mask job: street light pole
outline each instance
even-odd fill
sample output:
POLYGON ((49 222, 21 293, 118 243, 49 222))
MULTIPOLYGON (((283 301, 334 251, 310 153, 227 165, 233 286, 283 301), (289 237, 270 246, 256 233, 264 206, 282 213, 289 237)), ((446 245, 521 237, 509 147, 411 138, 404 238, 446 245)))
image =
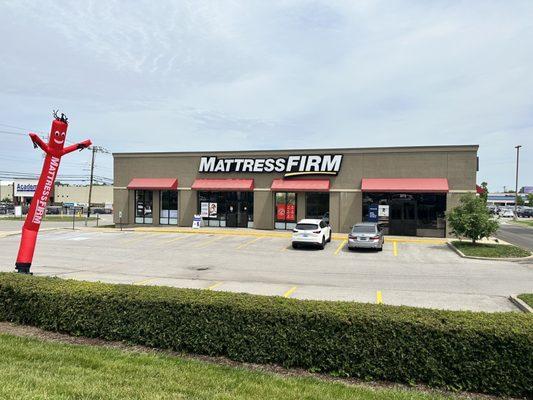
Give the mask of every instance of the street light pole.
POLYGON ((93 184, 94 168, 95 154, 97 150, 97 146, 93 146, 92 151, 92 156, 90 174, 90 183, 89 187, 88 200, 87 217, 85 223, 86 227, 87 226, 91 211, 91 201, 93 184))
POLYGON ((519 151, 522 146, 521 145, 517 145, 516 147, 515 145, 516 151, 516 166, 515 185, 515 196, 514 215, 515 220, 516 218, 517 209, 518 195, 518 183, 519 163, 519 151))

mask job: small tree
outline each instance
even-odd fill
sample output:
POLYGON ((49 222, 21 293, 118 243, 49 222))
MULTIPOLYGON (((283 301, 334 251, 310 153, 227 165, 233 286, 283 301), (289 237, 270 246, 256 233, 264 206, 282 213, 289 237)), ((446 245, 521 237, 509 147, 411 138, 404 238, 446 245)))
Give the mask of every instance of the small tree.
POLYGON ((454 208, 447 216, 448 221, 452 229, 453 234, 458 237, 466 237, 472 240, 473 243, 485 237, 488 237, 496 232, 499 227, 499 223, 491 218, 490 214, 483 199, 472 194, 464 195, 460 200, 460 205, 454 208))
POLYGON ((518 206, 522 206, 526 203, 525 202, 522 196, 519 195, 516 199, 516 205, 518 206))
POLYGON ((488 186, 487 182, 482 182, 480 186, 482 188, 482 192, 479 197, 483 199, 485 203, 487 203, 488 197, 488 186))
POLYGON ((527 196, 528 201, 528 205, 529 207, 533 207, 533 193, 529 193, 527 196))

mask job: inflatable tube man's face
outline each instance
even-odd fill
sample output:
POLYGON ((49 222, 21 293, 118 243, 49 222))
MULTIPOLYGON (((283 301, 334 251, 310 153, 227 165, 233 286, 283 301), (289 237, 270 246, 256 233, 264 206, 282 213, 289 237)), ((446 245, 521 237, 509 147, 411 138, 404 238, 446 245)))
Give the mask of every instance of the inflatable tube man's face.
POLYGON ((54 120, 53 122, 48 144, 49 148, 56 151, 61 151, 64 146, 66 138, 66 133, 68 125, 63 122, 58 120, 54 120))

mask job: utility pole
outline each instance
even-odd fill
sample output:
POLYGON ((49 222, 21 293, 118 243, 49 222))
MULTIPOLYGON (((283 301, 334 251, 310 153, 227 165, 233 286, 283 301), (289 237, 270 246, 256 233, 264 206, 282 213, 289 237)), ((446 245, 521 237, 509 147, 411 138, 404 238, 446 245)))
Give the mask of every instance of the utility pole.
POLYGON ((87 218, 85 224, 87 225, 88 221, 90 217, 91 205, 92 190, 94 173, 94 168, 95 154, 97 150, 97 146, 93 146, 92 149, 91 169, 90 170, 90 181, 88 199, 87 218))
POLYGON ((517 145, 516 147, 515 145, 516 151, 516 166, 515 185, 515 196, 514 215, 515 220, 516 218, 517 209, 518 195, 518 183, 519 163, 519 151, 522 146, 521 145, 517 145))
POLYGON ((87 218, 85 222, 86 227, 90 217, 91 211, 91 206, 92 190, 93 186, 94 170, 95 154, 98 152, 102 153, 106 153, 110 154, 108 150, 102 147, 98 146, 91 146, 92 148, 92 156, 90 172, 90 181, 88 199, 87 218))

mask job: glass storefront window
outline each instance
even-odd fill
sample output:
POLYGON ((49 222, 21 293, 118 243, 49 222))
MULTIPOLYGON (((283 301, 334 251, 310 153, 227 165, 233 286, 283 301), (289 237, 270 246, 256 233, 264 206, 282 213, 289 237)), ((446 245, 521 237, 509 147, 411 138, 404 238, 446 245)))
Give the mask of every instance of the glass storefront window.
POLYGON ((140 224, 153 224, 153 192, 149 190, 135 190, 135 223, 140 224))
POLYGON ((216 192, 198 191, 198 214, 201 214, 205 224, 208 226, 219 227, 253 227, 253 192, 216 192))
POLYGON ((325 218, 329 215, 329 193, 325 192, 307 192, 306 195, 306 218, 316 219, 320 219, 325 218))
POLYGON ((160 191, 160 224, 165 225, 178 225, 178 191, 173 190, 160 191))
POLYGON ((386 206, 387 216, 380 212, 378 219, 380 224, 384 229, 386 234, 400 235, 433 236, 445 236, 445 226, 446 194, 440 193, 364 193, 363 198, 363 221, 370 221, 370 205, 382 206, 386 206))
POLYGON ((275 192, 275 214, 274 218, 275 224, 275 229, 290 230, 294 229, 296 222, 296 193, 292 192, 275 192))

